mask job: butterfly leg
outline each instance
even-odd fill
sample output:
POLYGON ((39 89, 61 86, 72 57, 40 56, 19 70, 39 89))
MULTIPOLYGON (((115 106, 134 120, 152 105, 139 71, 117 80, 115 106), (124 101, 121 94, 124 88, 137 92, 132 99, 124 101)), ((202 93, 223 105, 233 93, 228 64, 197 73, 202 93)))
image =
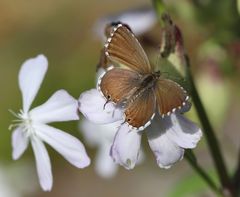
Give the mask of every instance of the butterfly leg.
POLYGON ((103 109, 104 111, 106 106, 110 101, 110 99, 107 99, 103 107, 103 109))

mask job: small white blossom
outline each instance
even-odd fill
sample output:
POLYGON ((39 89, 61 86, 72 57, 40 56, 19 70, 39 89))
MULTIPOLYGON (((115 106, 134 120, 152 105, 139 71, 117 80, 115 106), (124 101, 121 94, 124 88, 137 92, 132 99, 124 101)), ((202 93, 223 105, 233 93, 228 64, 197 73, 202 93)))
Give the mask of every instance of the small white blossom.
POLYGON ((90 164, 90 160, 82 143, 76 138, 67 133, 46 124, 48 123, 64 121, 77 120, 79 119, 77 111, 78 102, 64 90, 60 90, 56 92, 43 104, 30 110, 31 105, 40 87, 47 70, 48 64, 46 57, 42 55, 40 55, 35 58, 29 59, 22 64, 19 75, 19 84, 23 100, 23 108, 19 113, 15 115, 18 119, 16 124, 11 125, 11 127, 15 126, 12 136, 12 145, 13 149, 12 156, 14 160, 18 159, 24 152, 28 146, 29 142, 31 143, 35 157, 38 175, 41 187, 46 191, 51 191, 53 180, 50 159, 43 142, 47 143, 51 146, 73 165, 79 168, 84 168, 90 164))
MULTIPOLYGON (((202 135, 201 129, 192 122, 184 117, 181 113, 182 113, 190 109, 189 105, 187 105, 180 111, 173 113, 169 116, 162 118, 158 115, 156 115, 151 124, 145 131, 139 131, 130 129, 127 123, 120 124, 116 132, 112 145, 110 154, 114 161, 128 169, 133 169, 139 158, 141 139, 143 133, 147 134, 149 144, 156 158, 159 167, 164 168, 169 168, 175 163, 183 158, 184 153, 184 149, 191 148, 195 148, 202 135)), ((79 110, 83 113, 86 118, 95 123, 101 124, 112 123, 117 121, 124 122, 124 109, 118 108, 111 102, 107 103, 104 109, 104 104, 106 103, 106 99, 96 89, 92 89, 81 94, 79 101, 79 110)))

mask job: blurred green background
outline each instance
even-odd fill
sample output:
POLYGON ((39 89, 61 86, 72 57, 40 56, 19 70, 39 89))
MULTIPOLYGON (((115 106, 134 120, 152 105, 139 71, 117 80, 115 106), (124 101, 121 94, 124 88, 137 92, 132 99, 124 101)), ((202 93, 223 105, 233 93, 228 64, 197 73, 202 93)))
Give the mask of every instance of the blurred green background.
MULTIPOLYGON (((104 0, 100 1, 72 0, 33 1, 27 0, 0 0, 0 88, 1 92, 0 103, 0 196, 81 196, 85 197, 92 196, 130 196, 135 197, 149 196, 153 197, 168 196, 214 196, 203 181, 197 176, 185 160, 178 163, 169 170, 159 169, 145 139, 145 148, 147 155, 144 163, 138 166, 133 171, 127 171, 121 167, 117 175, 111 179, 105 180, 96 175, 92 165, 82 171, 73 167, 54 151, 48 147, 51 156, 54 180, 53 191, 45 193, 41 191, 36 174, 33 154, 31 148, 17 161, 11 161, 11 132, 8 127, 14 117, 8 112, 8 108, 17 112, 21 107, 21 96, 18 86, 18 72, 23 61, 41 53, 47 55, 49 62, 49 68, 45 79, 33 106, 43 103, 58 89, 65 89, 77 99, 80 93, 95 86, 95 72, 102 43, 94 33, 93 28, 97 20, 102 17, 145 6, 150 7, 152 2, 147 0, 118 1, 104 0)), ((240 106, 240 61, 239 57, 240 51, 240 20, 236 1, 231 0, 180 0, 165 1, 169 12, 184 34, 186 48, 191 59, 194 76, 205 106, 220 142, 226 162, 231 172, 235 170, 240 142, 239 128, 240 106)), ((203 138, 195 150, 199 163, 216 179, 215 172, 203 138)), ((78 128, 78 122, 69 122, 54 124, 59 128, 69 132, 76 136, 84 142, 78 128)), ((153 33, 149 30, 151 38, 157 43, 160 38, 158 34, 159 24, 155 25, 153 33)), ((93 163, 96 150, 86 146, 93 163)), ((187 114, 191 119, 198 122, 194 109, 187 114)))

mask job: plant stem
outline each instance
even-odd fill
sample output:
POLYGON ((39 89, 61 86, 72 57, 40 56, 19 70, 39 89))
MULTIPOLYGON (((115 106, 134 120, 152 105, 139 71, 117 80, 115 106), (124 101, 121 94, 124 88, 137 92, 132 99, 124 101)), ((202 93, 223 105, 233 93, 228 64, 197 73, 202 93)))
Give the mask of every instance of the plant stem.
POLYGON ((191 150, 186 150, 185 154, 185 158, 196 172, 197 172, 208 185, 217 195, 219 195, 223 196, 222 192, 214 182, 209 176, 206 172, 206 171, 202 170, 204 169, 200 167, 193 156, 192 157, 193 153, 192 154, 191 150))
MULTIPOLYGON (((196 108, 199 119, 202 125, 210 152, 212 158, 222 187, 222 193, 227 193, 233 197, 237 196, 236 193, 236 188, 234 188, 233 183, 227 172, 227 171, 219 144, 219 143, 216 137, 213 129, 207 116, 207 114, 204 108, 197 90, 190 70, 190 64, 188 56, 185 53, 186 69, 186 76, 190 86, 190 90, 193 102, 196 108)), ((152 0, 152 1, 159 18, 164 12, 166 12, 165 4, 164 4, 163 0, 152 0)), ((203 170, 198 166, 192 166, 199 170, 199 169, 203 170)), ((202 173, 200 175, 203 177, 202 173)), ((204 179, 206 180, 206 176, 204 179)))
POLYGON ((239 151, 238 160, 238 164, 236 170, 236 171, 233 177, 233 182, 234 186, 239 194, 240 196, 240 148, 239 151))
POLYGON ((202 103, 191 74, 190 68, 190 64, 189 59, 187 55, 185 55, 187 66, 187 75, 190 86, 192 99, 197 111, 197 113, 204 131, 208 146, 213 160, 223 189, 227 189, 231 194, 232 196, 236 196, 231 180, 228 174, 220 148, 218 141, 214 133, 214 131, 210 123, 205 110, 202 103))

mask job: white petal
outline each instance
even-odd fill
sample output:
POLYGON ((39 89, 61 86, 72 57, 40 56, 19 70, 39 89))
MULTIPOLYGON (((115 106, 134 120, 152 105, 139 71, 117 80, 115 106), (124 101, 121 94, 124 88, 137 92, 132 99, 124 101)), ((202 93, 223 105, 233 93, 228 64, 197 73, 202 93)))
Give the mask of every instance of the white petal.
POLYGON ((171 129, 171 122, 169 125, 169 117, 167 117, 163 119, 158 118, 153 120, 148 132, 147 131, 148 141, 150 146, 156 158, 159 167, 164 168, 169 168, 175 163, 183 158, 184 153, 184 149, 178 146, 176 143, 169 139, 166 133, 171 129))
POLYGON ((106 39, 104 33, 104 29, 106 25, 111 23, 114 21, 120 21, 129 25, 133 32, 138 36, 142 35, 151 29, 157 21, 157 18, 152 8, 148 9, 138 9, 130 10, 126 11, 114 16, 109 16, 102 18, 99 19, 94 26, 94 35, 96 35, 100 38, 105 41, 106 39), (141 25, 144 24, 146 25, 141 25))
POLYGON ((111 143, 106 143, 99 147, 97 154, 95 168, 96 172, 102 177, 105 178, 109 178, 113 177, 116 173, 118 168, 117 164, 115 164, 110 156, 110 153, 111 143))
POLYGON ((106 101, 106 100, 96 89, 92 89, 90 90, 85 92, 80 95, 79 102, 79 109, 87 119, 93 122, 98 124, 102 124, 111 123, 122 119, 123 117, 123 111, 118 108, 116 108, 114 104, 110 102, 105 105, 106 101))
POLYGON ((12 149, 13 147, 12 158, 15 160, 17 160, 24 152, 28 146, 29 140, 28 138, 22 130, 22 128, 20 127, 18 127, 13 131, 12 136, 12 149))
POLYGON ((46 123, 64 121, 77 120, 79 119, 78 112, 78 101, 75 99, 64 90, 58 90, 43 104, 35 108, 30 111, 30 116, 32 120, 37 121, 42 123, 46 123))
POLYGON ((141 141, 141 134, 135 130, 130 130, 129 126, 125 123, 126 124, 121 125, 115 137, 113 144, 111 148, 111 152, 110 153, 114 161, 119 164, 123 166, 127 169, 132 169, 136 166, 135 165, 138 160, 140 147, 141 141))
POLYGON ((36 137, 34 136, 32 136, 31 141, 35 157, 38 175, 40 183, 41 186, 44 191, 50 191, 52 187, 53 181, 52 173, 51 168, 51 164, 48 153, 42 141, 36 137))
POLYGON ((80 129, 86 142, 91 146, 93 147, 97 145, 101 145, 107 143, 112 143, 115 135, 118 129, 122 122, 123 121, 118 121, 113 123, 105 124, 101 124, 101 125, 93 123, 88 120, 84 118, 80 123, 80 129))
POLYGON ((73 165, 79 168, 83 168, 89 165, 90 164, 90 160, 82 143, 76 138, 67 133, 60 130, 44 124, 35 124, 36 132, 37 136, 54 148, 57 151, 68 161, 73 165))
POLYGON ((40 87, 44 77, 47 70, 48 64, 46 57, 42 55, 38 55, 37 57, 26 60, 23 64, 20 70, 19 75, 19 84, 23 99, 23 110, 24 112, 28 112, 31 105, 40 87))
POLYGON ((183 116, 179 114, 173 114, 169 117, 171 118, 172 125, 168 130, 166 134, 168 137, 170 139, 176 143, 179 146, 183 148, 195 148, 200 139, 201 139, 202 133, 201 129, 194 123, 189 120, 183 116))
POLYGON ((84 118, 84 119, 80 121, 79 126, 79 128, 84 138, 85 144, 86 142, 89 146, 94 147, 100 143, 98 139, 100 135, 99 134, 98 130, 100 125, 93 123, 88 120, 84 118))

